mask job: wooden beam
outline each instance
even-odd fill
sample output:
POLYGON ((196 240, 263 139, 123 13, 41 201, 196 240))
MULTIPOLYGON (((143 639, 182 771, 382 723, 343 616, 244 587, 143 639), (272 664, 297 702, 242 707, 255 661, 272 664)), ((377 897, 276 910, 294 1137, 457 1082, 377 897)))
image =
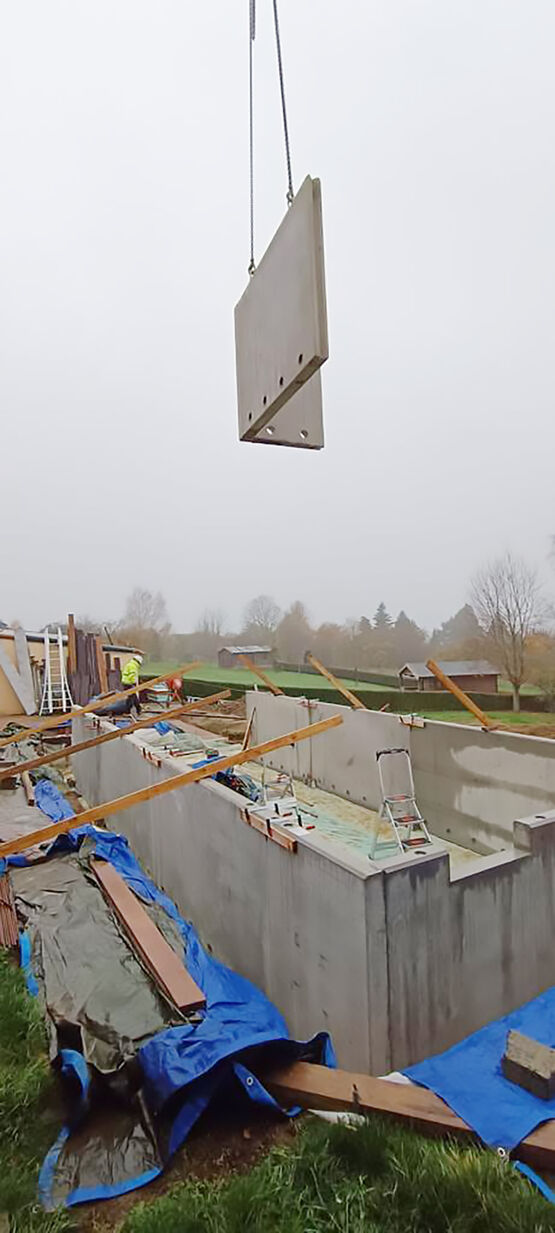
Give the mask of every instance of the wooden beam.
POLYGON ((238 657, 252 673, 258 677, 275 696, 284 696, 284 691, 274 684, 264 671, 250 659, 250 657, 242 654, 238 657))
POLYGON ((354 709, 367 709, 365 705, 337 678, 318 660, 310 653, 306 657, 307 662, 310 664, 330 682, 346 699, 354 709))
POLYGON ((265 839, 275 843, 275 844, 294 854, 297 850, 297 840, 290 834, 285 832, 285 829, 279 829, 272 825, 270 821, 257 815, 253 810, 249 809, 241 810, 241 816, 244 822, 259 833, 263 835, 265 839))
MULTIPOLYGON (((22 775, 58 760, 62 760, 85 750, 123 737, 143 728, 152 727, 161 720, 171 720, 191 711, 197 705, 196 701, 183 704, 176 708, 156 715, 147 717, 125 726, 69 746, 65 745, 59 749, 18 764, 4 768, 0 762, 0 781, 16 773, 22 775)), ((210 696, 204 700, 208 706, 230 696, 230 690, 225 690, 210 696)))
POLYGON ((0 858, 23 851, 37 844, 45 842, 86 823, 94 823, 183 786, 201 781, 229 768, 260 757, 276 749, 295 744, 339 725, 343 722, 341 715, 335 715, 330 718, 272 739, 257 746, 209 762, 205 765, 179 774, 106 803, 87 809, 80 813, 78 819, 74 817, 41 829, 0 845, 0 858))
POLYGON ((444 672, 434 660, 430 658, 427 662, 426 666, 449 692, 470 712, 479 720, 482 726, 487 729, 493 729, 496 725, 450 677, 444 672))
POLYGON ((67 664, 68 674, 76 673, 77 669, 77 657, 76 634, 74 614, 69 612, 68 616, 67 635, 67 646, 68 650, 67 657, 67 664))
POLYGON ((249 718, 244 735, 242 745, 242 750, 248 749, 250 742, 254 721, 256 714, 256 707, 254 707, 249 718))
MULTIPOLYGON (((116 693, 112 692, 103 697, 90 701, 85 705, 74 708, 69 711, 51 716, 32 728, 24 728, 17 732, 0 740, 0 748, 10 744, 19 742, 53 727, 57 727, 66 722, 86 713, 93 713, 128 697, 130 690, 126 689, 116 693)), ((183 675, 194 670, 201 665, 201 661, 196 661, 158 677, 133 686, 131 692, 140 693, 152 687, 156 684, 166 681, 176 674, 183 675)))
POLYGON ((189 974, 178 954, 171 947, 126 882, 109 862, 92 859, 91 868, 106 898, 155 981, 162 989, 168 999, 184 1014, 206 1007, 206 997, 189 974))
MULTIPOLYGON (((265 1086, 280 1104, 285 1106, 300 1105, 304 1108, 351 1112, 367 1115, 377 1113, 408 1123, 425 1135, 446 1135, 466 1138, 475 1135, 470 1126, 457 1116, 449 1106, 427 1089, 413 1084, 401 1084, 363 1074, 357 1074, 302 1062, 260 1075, 265 1086)), ((555 1171, 555 1123, 551 1121, 541 1125, 515 1148, 514 1155, 534 1167, 555 1171)))
POLYGON ((100 693, 108 693, 108 680, 106 667, 106 663, 104 655, 101 636, 97 635, 95 639, 97 665, 100 685, 100 693))

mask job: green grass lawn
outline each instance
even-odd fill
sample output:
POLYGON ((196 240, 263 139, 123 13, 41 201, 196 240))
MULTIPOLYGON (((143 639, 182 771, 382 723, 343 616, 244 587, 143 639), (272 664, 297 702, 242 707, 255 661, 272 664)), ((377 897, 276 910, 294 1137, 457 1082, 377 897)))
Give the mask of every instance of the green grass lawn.
POLYGON ((124 1222, 122 1233, 346 1233, 544 1233, 555 1228, 555 1211, 510 1165, 502 1163, 494 1152, 440 1140, 428 1140, 376 1117, 356 1129, 343 1125, 336 1126, 306 1119, 290 1147, 276 1147, 251 1172, 218 1182, 192 1181, 177 1185, 163 1197, 138 1204, 124 1222))
MULTIPOLYGON (((217 664, 203 663, 201 667, 195 669, 192 678, 199 681, 220 683, 225 686, 242 686, 251 684, 260 679, 245 668, 230 669, 220 668, 217 664)), ((285 690, 289 688, 313 688, 317 686, 321 691, 334 688, 321 674, 300 673, 265 668, 263 670, 273 683, 285 690)), ((143 666, 143 672, 158 676, 170 671, 179 666, 177 661, 147 661, 143 666)), ((358 682, 353 679, 341 678, 342 683, 355 692, 362 693, 369 691, 383 692, 386 687, 366 682, 358 682)))
MULTIPOLYGON (((555 724, 555 715, 550 716, 548 712, 525 712, 515 713, 511 711, 487 711, 488 717, 501 724, 516 724, 532 728, 538 725, 555 724)), ((445 722, 461 723, 476 726, 480 726, 478 721, 472 714, 461 709, 450 711, 419 711, 423 718, 445 722)))
MULTIPOLYGON (((537 696, 541 694, 541 691, 538 687, 531 684, 524 684, 521 688, 521 696, 537 696)), ((512 688, 509 681, 499 678, 499 692, 503 693, 507 692, 507 693, 511 692, 512 688)))
POLYGON ((21 972, 12 966, 4 953, 0 951, 0 1212, 8 1216, 10 1233, 60 1233, 71 1224, 65 1211, 46 1215, 39 1206, 37 1199, 37 1180, 40 1163, 59 1132, 61 1115, 53 1099, 55 1089, 46 1052, 46 1032, 37 1001, 28 995, 21 972))
POLYGON ((125 1233, 418 1233, 547 1233, 555 1228, 555 1209, 493 1152, 440 1140, 430 1140, 375 1117, 356 1129, 326 1124, 309 1117, 301 1120, 289 1146, 275 1147, 250 1171, 211 1181, 191 1180, 173 1185, 159 1198, 145 1190, 124 1220, 109 1201, 89 1227, 86 1208, 72 1214, 63 1209, 47 1215, 38 1205, 36 1188, 39 1165, 57 1133, 61 1119, 46 1053, 45 1029, 37 1002, 28 995, 21 973, 0 953, 0 1215, 10 1233, 62 1233, 79 1227, 83 1213, 86 1228, 125 1233))

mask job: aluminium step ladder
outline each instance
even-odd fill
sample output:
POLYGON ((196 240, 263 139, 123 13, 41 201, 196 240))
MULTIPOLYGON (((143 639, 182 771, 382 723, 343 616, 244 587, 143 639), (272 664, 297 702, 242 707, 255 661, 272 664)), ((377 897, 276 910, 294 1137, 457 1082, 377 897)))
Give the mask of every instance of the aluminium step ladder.
POLYGON ((58 625, 57 633, 51 637, 48 625, 44 632, 44 666, 43 689, 39 715, 62 713, 71 709, 73 704, 68 682, 66 670, 62 631, 58 625))
POLYGON ((410 851, 418 854, 433 841, 416 801, 410 754, 408 750, 403 748, 395 748, 377 751, 376 755, 382 800, 379 814, 380 822, 388 822, 392 832, 391 839, 379 840, 380 827, 374 834, 370 859, 374 859, 378 848, 382 850, 394 848, 404 854, 410 851))

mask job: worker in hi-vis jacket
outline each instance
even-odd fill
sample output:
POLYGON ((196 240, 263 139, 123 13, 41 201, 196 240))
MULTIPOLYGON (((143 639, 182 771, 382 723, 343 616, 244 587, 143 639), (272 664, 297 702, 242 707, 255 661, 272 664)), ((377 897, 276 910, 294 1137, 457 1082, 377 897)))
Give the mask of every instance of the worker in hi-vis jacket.
POLYGON ((137 686, 139 682, 140 667, 143 661, 143 655, 136 651, 125 665, 122 671, 122 684, 129 692, 128 713, 135 709, 140 712, 140 698, 139 694, 133 691, 137 686))

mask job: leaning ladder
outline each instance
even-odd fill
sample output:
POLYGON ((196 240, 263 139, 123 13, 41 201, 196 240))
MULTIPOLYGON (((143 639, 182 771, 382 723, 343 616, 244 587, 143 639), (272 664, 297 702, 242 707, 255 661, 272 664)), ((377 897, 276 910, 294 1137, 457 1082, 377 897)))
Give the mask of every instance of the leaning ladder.
POLYGON ((378 845, 381 849, 394 847, 404 853, 411 850, 420 851, 425 846, 433 842, 425 821, 416 802, 415 790, 409 751, 403 748, 396 748, 377 751, 376 755, 382 800, 379 816, 381 821, 388 821, 393 833, 392 838, 379 843, 379 827, 374 834, 370 859, 374 859, 378 845), (403 788, 403 791, 391 792, 394 786, 403 788), (388 783, 384 773, 387 765, 388 783))
POLYGON ((44 676, 40 715, 60 713, 70 710, 73 705, 66 672, 62 631, 58 625, 57 634, 51 641, 50 628, 46 627, 44 634, 44 676))

